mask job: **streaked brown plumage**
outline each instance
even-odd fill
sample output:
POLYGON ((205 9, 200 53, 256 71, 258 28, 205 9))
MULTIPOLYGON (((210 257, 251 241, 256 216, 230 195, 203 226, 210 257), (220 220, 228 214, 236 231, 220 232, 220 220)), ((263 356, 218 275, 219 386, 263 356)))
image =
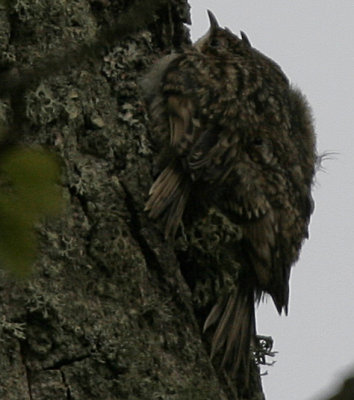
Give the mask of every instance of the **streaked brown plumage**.
POLYGON ((292 86, 278 65, 252 47, 244 32, 239 38, 228 30, 219 27, 214 16, 209 11, 210 31, 191 48, 163 58, 144 79, 142 85, 149 103, 151 116, 157 136, 162 143, 168 143, 171 155, 170 161, 151 187, 146 208, 152 218, 165 217, 165 237, 174 237, 193 192, 197 190, 202 198, 204 189, 210 203, 217 207, 242 228, 242 272, 238 278, 237 290, 220 298, 205 321, 204 330, 216 323, 212 344, 212 355, 224 349, 222 364, 236 373, 241 366, 248 365, 250 344, 255 333, 254 304, 265 293, 271 294, 279 314, 283 309, 287 313, 289 291, 288 284, 292 264, 297 260, 303 240, 308 236, 307 230, 312 208, 311 188, 316 160, 315 137, 309 107, 300 92, 292 86))

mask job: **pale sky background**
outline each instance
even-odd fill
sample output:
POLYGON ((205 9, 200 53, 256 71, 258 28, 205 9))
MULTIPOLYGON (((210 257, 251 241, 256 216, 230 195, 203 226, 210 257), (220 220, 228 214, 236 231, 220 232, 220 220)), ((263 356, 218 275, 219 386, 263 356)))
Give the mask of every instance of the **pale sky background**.
POLYGON ((259 334, 270 335, 274 338, 274 349, 278 352, 275 366, 266 368, 268 375, 262 378, 267 400, 322 400, 333 394, 346 376, 354 373, 354 153, 354 0, 348 0, 202 0, 190 0, 192 15, 192 39, 196 40, 205 33, 209 26, 206 10, 210 9, 218 19, 220 26, 226 26, 238 35, 240 30, 245 31, 253 46, 277 62, 292 82, 299 86, 306 95, 313 109, 315 119, 319 154, 326 151, 339 153, 333 159, 325 162, 326 172, 318 172, 314 192, 316 207, 310 226, 310 240, 305 243, 300 260, 292 270, 289 317, 279 317, 271 300, 260 307, 257 314, 259 334))

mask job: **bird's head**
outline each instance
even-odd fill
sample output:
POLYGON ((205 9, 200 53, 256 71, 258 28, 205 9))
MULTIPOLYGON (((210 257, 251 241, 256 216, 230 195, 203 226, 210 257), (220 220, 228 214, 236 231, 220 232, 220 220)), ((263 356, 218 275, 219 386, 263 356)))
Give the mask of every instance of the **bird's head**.
POLYGON ((216 18, 212 12, 208 9, 208 14, 210 23, 210 27, 207 33, 194 44, 195 49, 205 54, 222 57, 227 56, 231 54, 247 52, 252 48, 250 42, 245 34, 241 31, 241 38, 235 35, 227 28, 221 28, 218 23, 216 18))

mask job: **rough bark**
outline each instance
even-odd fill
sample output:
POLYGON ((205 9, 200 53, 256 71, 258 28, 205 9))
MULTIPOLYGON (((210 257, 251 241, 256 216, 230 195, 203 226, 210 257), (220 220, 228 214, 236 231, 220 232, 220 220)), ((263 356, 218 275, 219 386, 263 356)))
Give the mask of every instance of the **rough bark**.
MULTIPOLYGON (((235 398, 235 393, 216 373, 210 362, 194 312, 191 292, 181 271, 181 256, 176 256, 176 244, 164 241, 159 224, 148 220, 143 211, 147 193, 152 182, 153 166, 156 150, 151 144, 148 121, 136 80, 157 57, 189 40, 183 24, 188 18, 188 7, 184 0, 177 0, 159 10, 154 21, 147 29, 103 48, 99 57, 88 57, 64 72, 59 67, 26 94, 27 132, 22 140, 28 145, 42 145, 57 153, 62 161, 63 188, 67 206, 62 217, 43 222, 38 229, 40 240, 39 256, 31 278, 20 282, 2 271, 0 282, 0 399, 56 400, 101 399, 218 399, 235 398)), ((1 12, 1 58, 21 67, 33 66, 34 60, 56 51, 61 54, 66 43, 80 44, 95 38, 103 28, 113 25, 132 2, 97 0, 49 1, 16 0, 1 12)), ((179 255, 187 251, 179 245, 179 255)), ((196 258, 203 250, 193 252, 196 258)), ((260 392, 252 398, 263 398, 260 392)))

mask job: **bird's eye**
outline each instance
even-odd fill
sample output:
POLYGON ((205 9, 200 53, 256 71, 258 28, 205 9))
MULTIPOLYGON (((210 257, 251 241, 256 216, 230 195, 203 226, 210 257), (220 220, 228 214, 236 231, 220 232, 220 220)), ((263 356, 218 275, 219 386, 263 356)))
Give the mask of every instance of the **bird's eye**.
POLYGON ((219 47, 220 45, 220 41, 216 38, 212 38, 210 42, 210 46, 213 47, 219 47))

